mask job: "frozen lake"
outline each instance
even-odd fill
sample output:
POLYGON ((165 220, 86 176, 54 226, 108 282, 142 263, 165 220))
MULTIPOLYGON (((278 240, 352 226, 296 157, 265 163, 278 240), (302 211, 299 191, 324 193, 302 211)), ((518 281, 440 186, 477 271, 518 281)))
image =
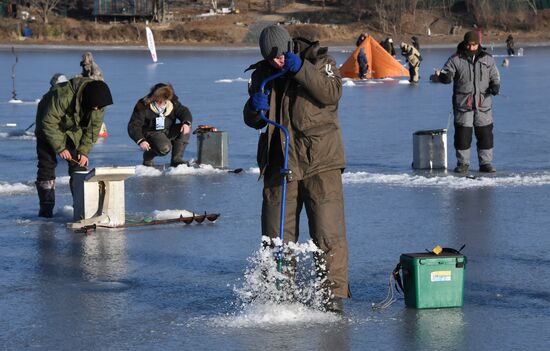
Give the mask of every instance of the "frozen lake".
MULTIPOLYGON (((451 85, 431 84, 427 77, 453 53, 453 49, 424 49, 420 85, 411 87, 406 79, 345 86, 340 113, 348 163, 344 180, 350 260, 350 281, 353 298, 346 302, 344 318, 294 305, 242 307, 234 289, 242 285, 248 261, 260 246, 261 185, 255 163, 257 133, 242 123, 242 107, 247 97, 248 65, 259 60, 259 49, 160 50, 158 64, 152 64, 146 50, 94 50, 93 54, 111 88, 115 104, 107 109, 106 120, 109 136, 91 152, 91 166, 140 165, 142 155, 127 135, 126 126, 135 102, 157 82, 172 82, 182 103, 191 109, 195 125, 210 124, 229 133, 229 165, 245 169, 239 175, 210 169, 152 172, 138 166, 137 175, 126 182, 126 210, 129 217, 144 217, 161 210, 173 214, 181 210, 222 213, 216 224, 172 225, 98 231, 87 236, 67 230, 64 224, 71 219, 72 205, 65 165, 58 167, 57 216, 51 221, 37 219, 38 205, 33 183, 36 171, 35 142, 31 136, 13 137, 10 132, 28 127, 34 120, 36 104, 11 104, 11 67, 15 60, 8 48, 0 49, 0 124, 17 123, 17 128, 0 127, 0 348, 8 350, 122 349, 235 350, 277 349, 284 350, 547 350, 550 339, 550 281, 548 194, 550 190, 550 105, 544 102, 550 90, 549 47, 525 47, 524 57, 512 57, 508 69, 500 66, 505 49, 494 49, 502 80, 501 95, 494 98, 496 175, 475 179, 461 178, 442 173, 429 175, 411 170, 413 131, 446 128, 451 110, 451 85), (438 245, 458 248, 464 244, 467 258, 464 308, 429 310, 406 309, 401 298, 384 312, 374 312, 370 306, 386 297, 388 276, 403 252, 420 252, 438 245)), ((18 98, 32 101, 42 96, 53 73, 78 74, 82 49, 19 49, 16 81, 18 98)), ((351 49, 334 48, 330 51, 341 65, 351 49)), ((196 140, 193 136, 184 158, 196 158, 196 140)), ((455 164, 450 130, 449 168, 455 164)), ((304 216, 302 241, 308 239, 304 216)))

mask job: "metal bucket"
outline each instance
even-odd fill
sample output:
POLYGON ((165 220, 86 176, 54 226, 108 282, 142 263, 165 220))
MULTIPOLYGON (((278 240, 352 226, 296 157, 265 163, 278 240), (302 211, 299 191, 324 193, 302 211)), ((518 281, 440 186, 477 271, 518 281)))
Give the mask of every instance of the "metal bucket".
POLYGON ((414 132, 413 137, 413 160, 412 167, 415 169, 447 169, 447 129, 438 129, 436 130, 423 130, 414 132))
POLYGON ((197 148, 198 158, 197 162, 200 164, 208 164, 216 168, 226 168, 229 166, 228 161, 228 136, 226 132, 222 131, 215 131, 213 132, 203 132, 197 133, 197 148))

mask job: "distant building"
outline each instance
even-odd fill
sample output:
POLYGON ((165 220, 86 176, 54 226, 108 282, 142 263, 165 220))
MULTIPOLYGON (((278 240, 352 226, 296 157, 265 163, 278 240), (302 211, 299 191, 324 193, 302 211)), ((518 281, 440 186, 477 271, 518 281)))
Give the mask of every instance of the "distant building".
POLYGON ((153 17, 155 6, 159 1, 153 0, 94 0, 93 16, 128 17, 153 17))

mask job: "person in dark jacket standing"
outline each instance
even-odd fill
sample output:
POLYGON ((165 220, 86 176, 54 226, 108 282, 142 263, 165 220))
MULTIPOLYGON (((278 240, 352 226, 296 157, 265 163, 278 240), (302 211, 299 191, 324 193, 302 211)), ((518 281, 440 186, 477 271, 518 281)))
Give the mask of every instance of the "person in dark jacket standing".
POLYGON ((364 41, 367 37, 368 35, 365 33, 361 33, 358 37, 356 41, 356 46, 359 47, 364 41))
POLYGON ((506 40, 507 52, 509 56, 511 56, 515 54, 514 45, 514 39, 512 35, 510 34, 507 38, 506 40))
POLYGON ((166 155, 171 152, 171 159, 170 166, 176 167, 182 164, 186 164, 182 157, 189 140, 192 121, 192 116, 188 108, 182 105, 174 92, 173 87, 169 84, 159 83, 152 87, 148 95, 138 101, 135 106, 132 115, 128 124, 128 131, 129 135, 140 148, 143 152, 143 165, 152 167, 154 157, 166 155))
POLYGON ((284 242, 297 242, 299 234, 299 219, 301 210, 305 205, 309 226, 309 232, 314 242, 324 253, 321 258, 326 262, 326 274, 331 295, 326 307, 330 311, 343 311, 343 299, 350 297, 348 282, 348 247, 346 238, 344 208, 341 174, 345 166, 345 160, 338 111, 338 103, 342 94, 342 80, 335 61, 318 43, 296 38, 293 43, 288 32, 282 26, 272 25, 261 31, 259 45, 263 60, 253 65, 248 69, 254 69, 249 86, 249 98, 244 107, 244 121, 250 127, 257 129, 267 128, 260 136, 257 155, 260 172, 264 179, 262 214, 262 234, 272 238, 279 237, 281 195, 283 176, 280 171, 283 166, 285 137, 283 133, 261 119, 259 110, 265 111, 268 118, 285 126, 290 134, 288 164, 293 176, 287 185, 284 242), (286 69, 285 75, 267 84, 268 96, 259 90, 261 84, 267 77, 286 69))
POLYGON ((472 132, 475 131, 477 142, 477 150, 480 172, 495 172, 496 168, 492 165, 493 153, 493 131, 492 96, 498 95, 500 88, 500 76, 493 57, 481 48, 478 33, 474 31, 470 31, 465 34, 464 39, 458 46, 456 53, 450 57, 441 71, 436 71, 433 80, 448 84, 453 83, 453 98, 454 124, 455 128, 454 143, 456 151, 457 165, 454 171, 458 173, 467 173, 470 163, 470 148, 472 140, 472 132))
POLYGON ((381 45, 390 55, 395 57, 396 54, 395 51, 392 38, 391 37, 387 37, 386 39, 380 42, 381 45))
POLYGON ((55 169, 57 165, 57 156, 67 161, 69 170, 71 189, 72 191, 72 176, 75 171, 84 170, 88 165, 90 152, 97 139, 105 115, 105 107, 113 103, 111 93, 107 84, 102 81, 95 81, 89 78, 74 78, 66 82, 57 83, 59 77, 56 77, 56 84, 42 98, 37 108, 35 133, 37 141, 38 168, 36 185, 40 203, 39 216, 48 218, 53 216, 53 210, 55 203, 55 169))
POLYGON ((360 48, 360 50, 357 56, 357 60, 359 67, 359 78, 362 79, 366 79, 367 74, 368 70, 368 60, 363 48, 360 48))

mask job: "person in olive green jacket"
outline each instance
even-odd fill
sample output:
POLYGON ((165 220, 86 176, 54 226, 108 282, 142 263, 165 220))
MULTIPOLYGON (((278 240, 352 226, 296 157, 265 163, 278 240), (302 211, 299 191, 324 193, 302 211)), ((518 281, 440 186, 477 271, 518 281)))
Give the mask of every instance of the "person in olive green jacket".
POLYGON ((268 127, 260 136, 257 158, 264 179, 262 217, 262 234, 272 238, 279 237, 281 193, 283 177, 280 171, 283 166, 285 136, 279 129, 267 124, 260 116, 259 110, 266 111, 268 118, 285 126, 290 132, 288 167, 292 172, 292 178, 287 183, 284 238, 286 242, 298 242, 300 213, 304 205, 308 216, 309 233, 315 243, 325 254, 318 257, 326 263, 326 274, 330 297, 325 306, 327 310, 339 312, 343 310, 343 299, 350 297, 348 282, 348 249, 345 226, 344 205, 341 173, 346 165, 338 112, 338 105, 342 92, 342 79, 334 59, 327 54, 327 49, 319 47, 319 43, 297 38, 293 42, 288 32, 282 26, 272 25, 262 31, 260 37, 260 49, 264 59, 248 68, 254 69, 249 87, 249 98, 244 107, 244 121, 248 126, 257 129, 268 127), (262 81, 283 69, 288 70, 287 74, 269 83, 267 95, 260 91, 262 81))
POLYGON ((39 217, 52 217, 55 203, 55 169, 57 165, 57 155, 68 162, 72 191, 72 175, 75 171, 84 169, 88 164, 88 157, 93 145, 97 141, 99 132, 104 119, 105 107, 113 103, 111 93, 107 84, 102 81, 95 81, 89 78, 79 77, 56 85, 42 97, 37 109, 35 134, 37 139, 38 168, 36 185, 40 203, 39 217))

